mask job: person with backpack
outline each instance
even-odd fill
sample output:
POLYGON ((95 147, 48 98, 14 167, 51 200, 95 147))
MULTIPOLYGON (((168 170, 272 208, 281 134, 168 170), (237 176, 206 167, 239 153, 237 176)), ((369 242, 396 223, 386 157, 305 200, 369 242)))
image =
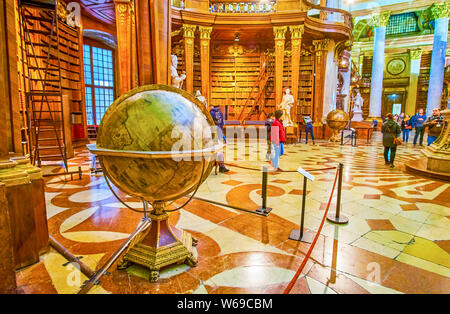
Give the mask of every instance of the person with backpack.
POLYGON ((284 112, 278 109, 275 113, 275 119, 272 124, 271 131, 271 144, 272 148, 271 159, 271 164, 273 168, 273 171, 283 171, 279 167, 279 159, 281 155, 281 146, 286 142, 285 131, 284 127, 280 119, 284 112))
POLYGON ((305 136, 306 144, 308 144, 308 135, 310 132, 312 140, 313 141, 313 145, 315 145, 315 140, 313 132, 313 122, 309 115, 303 118, 303 121, 305 125, 305 136))
POLYGON ((411 124, 411 120, 409 116, 410 115, 405 115, 402 121, 401 122, 401 126, 403 141, 406 144, 408 142, 409 138, 409 134, 412 128, 411 124))
POLYGON ((390 165, 391 168, 394 168, 394 162, 396 154, 398 140, 396 140, 401 133, 400 127, 394 120, 394 116, 392 113, 388 113, 386 122, 382 126, 383 139, 384 153, 385 165, 390 165), (388 157, 390 153, 390 158, 388 157))
MULTIPOLYGON (((219 139, 223 139, 226 144, 226 138, 224 134, 224 127, 225 123, 224 122, 223 115, 218 106, 214 106, 210 109, 210 113, 213 120, 216 126, 218 134, 219 139)), ((218 152, 217 157, 217 162, 219 165, 219 172, 224 173, 228 172, 230 170, 225 167, 223 152, 218 152)))

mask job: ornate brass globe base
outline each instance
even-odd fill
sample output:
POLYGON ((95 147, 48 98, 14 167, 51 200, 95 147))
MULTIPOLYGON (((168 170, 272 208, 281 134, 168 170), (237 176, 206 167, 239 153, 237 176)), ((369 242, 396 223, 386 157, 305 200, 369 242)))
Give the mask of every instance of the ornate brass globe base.
POLYGON ((332 129, 333 133, 329 140, 331 142, 337 143, 341 141, 341 138, 339 130, 333 130, 332 129))
POLYGON ((149 281, 154 282, 158 280, 160 269, 166 266, 185 263, 194 268, 197 264, 196 251, 193 249, 197 242, 189 233, 182 231, 170 226, 168 222, 169 214, 165 211, 166 203, 162 201, 153 202, 153 210, 149 215, 151 222, 150 226, 144 231, 131 243, 124 256, 118 265, 118 269, 125 269, 134 263, 145 267, 151 270, 150 274, 149 281))

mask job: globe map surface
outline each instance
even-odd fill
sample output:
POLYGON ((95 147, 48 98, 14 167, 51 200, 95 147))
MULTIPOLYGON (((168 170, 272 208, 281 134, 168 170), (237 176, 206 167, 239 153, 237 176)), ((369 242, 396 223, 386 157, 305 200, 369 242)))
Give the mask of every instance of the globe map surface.
POLYGON ((198 184, 204 181, 211 171, 215 158, 214 153, 218 143, 214 124, 210 115, 198 100, 184 91, 165 85, 148 85, 131 90, 114 101, 105 114, 98 131, 96 150, 112 151, 110 153, 98 152, 103 172, 119 189, 128 194, 151 202, 156 201, 168 201, 177 199, 195 190, 198 184))

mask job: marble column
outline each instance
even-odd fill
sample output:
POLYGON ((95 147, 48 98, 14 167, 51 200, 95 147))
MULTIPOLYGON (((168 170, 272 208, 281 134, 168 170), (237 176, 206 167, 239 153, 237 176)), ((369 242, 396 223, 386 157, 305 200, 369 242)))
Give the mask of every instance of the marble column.
POLYGON ((373 20, 375 27, 375 32, 373 56, 371 86, 370 97, 369 118, 381 118, 383 87, 383 77, 385 65, 385 47, 386 27, 388 23, 390 15, 390 11, 387 11, 373 16, 373 20))
POLYGON ((212 31, 212 27, 207 27, 199 26, 200 36, 200 43, 201 65, 201 71, 202 95, 207 99, 207 103, 210 104, 210 45, 210 36, 212 31))
POLYGON ((156 1, 135 1, 136 11, 137 58, 139 78, 139 85, 158 84, 171 85, 171 79, 170 73, 171 57, 170 58, 171 51, 171 0, 160 0, 156 1))
POLYGON ((287 26, 282 26, 278 27, 274 27, 275 45, 275 89, 276 93, 275 104, 277 106, 279 105, 282 99, 283 91, 283 68, 284 62, 285 40, 285 35, 287 30, 287 26))
POLYGON ((445 61, 447 45, 448 30, 450 10, 450 2, 444 3, 436 3, 432 5, 431 10, 432 18, 435 22, 434 29, 434 38, 430 72, 429 85, 427 103, 426 114, 431 116, 433 108, 440 108, 443 86, 445 65, 445 61))
POLYGON ((349 61, 348 70, 345 72, 343 72, 344 86, 343 84, 342 93, 344 95, 346 95, 343 101, 343 110, 348 113, 349 109, 350 94, 351 76, 352 63, 352 59, 350 56, 349 61))
POLYGON ((407 97, 405 110, 405 114, 411 116, 416 113, 416 106, 418 87, 418 81, 420 73, 421 58, 422 52, 421 48, 416 50, 409 51, 410 57, 410 78, 407 97))
POLYGON ((116 21, 117 39, 118 45, 117 49, 118 63, 118 94, 120 95, 128 91, 137 86, 136 48, 135 43, 135 37, 132 35, 135 34, 134 7, 134 3, 130 0, 114 0, 115 5, 116 21))
POLYGON ((325 79, 326 67, 327 55, 327 51, 330 40, 328 39, 324 39, 320 40, 315 40, 312 42, 315 49, 315 67, 314 80, 315 80, 313 113, 312 118, 315 126, 319 126, 322 125, 322 121, 324 100, 325 79))
MULTIPOLYGON (((304 33, 304 25, 297 25, 295 26, 290 26, 291 38, 291 49, 292 53, 291 58, 291 84, 292 82, 291 91, 292 95, 294 96, 295 104, 297 104, 300 72, 300 63, 301 51, 302 37, 304 33)), ((291 117, 293 117, 293 121, 297 121, 297 105, 294 105, 291 113, 291 117)))
POLYGON ((196 25, 183 24, 183 30, 185 50, 185 67, 186 73, 185 88, 187 92, 193 94, 193 89, 194 67, 194 47, 195 31, 197 27, 196 25))

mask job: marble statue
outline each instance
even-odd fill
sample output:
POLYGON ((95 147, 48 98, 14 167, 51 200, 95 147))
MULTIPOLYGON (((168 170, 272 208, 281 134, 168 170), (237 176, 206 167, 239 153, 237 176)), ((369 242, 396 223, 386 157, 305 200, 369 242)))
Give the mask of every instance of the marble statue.
POLYGON ((353 97, 353 116, 352 121, 354 121, 359 122, 364 120, 362 115, 363 113, 362 108, 364 101, 364 100, 360 94, 359 90, 357 90, 357 92, 356 96, 353 97))
POLYGON ((186 79, 186 75, 184 73, 180 76, 177 71, 178 59, 176 55, 171 55, 171 72, 172 82, 172 86, 178 88, 182 88, 183 81, 186 79))
POLYGON ((198 100, 200 100, 200 102, 204 105, 206 109, 208 108, 207 105, 207 101, 205 97, 201 94, 200 90, 197 90, 195 95, 198 100))
POLYGON ((283 114, 282 118, 284 127, 289 127, 294 125, 294 124, 291 118, 291 109, 295 102, 294 97, 291 93, 290 95, 290 89, 286 89, 285 93, 279 106, 279 109, 283 111, 283 114))

